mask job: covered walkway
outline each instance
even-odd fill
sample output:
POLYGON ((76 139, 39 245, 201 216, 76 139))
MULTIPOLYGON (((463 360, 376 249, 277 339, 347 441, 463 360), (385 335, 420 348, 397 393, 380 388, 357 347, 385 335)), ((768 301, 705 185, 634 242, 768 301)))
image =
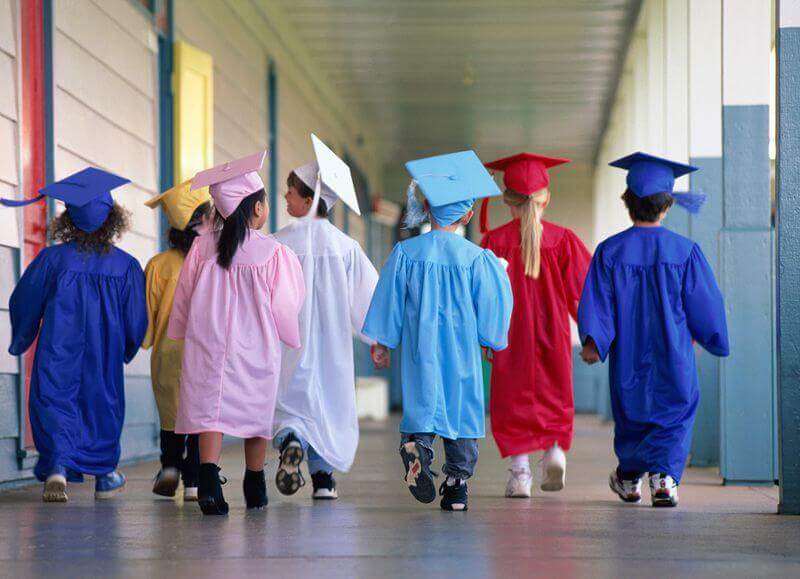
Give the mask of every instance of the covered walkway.
POLYGON ((156 499, 149 493, 155 463, 145 463, 126 469, 130 485, 117 500, 94 504, 91 484, 72 487, 69 504, 43 505, 39 485, 0 494, 0 557, 0 576, 118 576, 222 577, 261 576, 284 577, 541 576, 567 578, 575 576, 618 577, 627 575, 729 577, 784 577, 800 574, 800 519, 775 515, 778 498, 776 488, 724 486, 713 470, 692 468, 687 472, 679 509, 659 510, 617 502, 605 484, 612 463, 610 426, 586 415, 577 421, 575 448, 570 457, 567 488, 561 493, 544 495, 538 491, 532 501, 501 498, 506 472, 491 437, 484 441, 476 477, 470 484, 470 510, 466 513, 442 513, 437 506, 415 503, 402 484, 395 422, 365 425, 354 471, 339 478, 341 500, 330 503, 312 503, 307 488, 289 500, 269 486, 271 503, 266 513, 246 513, 242 504, 239 469, 242 459, 238 446, 228 447, 222 462, 232 480, 224 487, 233 510, 228 518, 203 519, 197 506, 156 499))

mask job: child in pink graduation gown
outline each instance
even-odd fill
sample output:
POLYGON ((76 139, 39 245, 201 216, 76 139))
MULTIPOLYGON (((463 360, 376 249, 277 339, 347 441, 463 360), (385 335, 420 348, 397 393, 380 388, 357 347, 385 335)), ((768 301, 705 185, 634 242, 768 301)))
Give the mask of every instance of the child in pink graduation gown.
POLYGON ((292 348, 300 347, 299 316, 305 295, 301 264, 291 250, 258 231, 265 223, 268 213, 263 184, 258 174, 264 158, 264 152, 199 173, 193 180, 193 188, 208 186, 217 211, 218 229, 197 238, 187 256, 179 278, 168 330, 169 338, 185 340, 179 408, 174 431, 187 434, 199 433, 200 467, 198 502, 204 514, 227 514, 228 508, 222 492, 218 466, 223 434, 244 438, 246 469, 244 479, 244 493, 248 509, 260 509, 267 505, 264 465, 267 439, 272 437, 272 426, 281 361, 281 342, 292 348))

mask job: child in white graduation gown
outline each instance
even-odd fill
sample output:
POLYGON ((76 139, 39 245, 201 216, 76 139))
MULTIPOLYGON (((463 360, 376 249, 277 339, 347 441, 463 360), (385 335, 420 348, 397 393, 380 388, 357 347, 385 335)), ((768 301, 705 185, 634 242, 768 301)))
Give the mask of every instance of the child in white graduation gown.
MULTIPOLYGON (((377 272, 358 243, 327 221, 328 213, 339 196, 325 183, 317 183, 319 168, 315 162, 295 169, 288 177, 286 198, 288 214, 299 219, 275 233, 275 238, 288 246, 296 253, 302 264, 307 291, 300 322, 302 346, 299 350, 284 349, 274 426, 273 446, 280 450, 280 464, 276 474, 276 486, 282 494, 291 495, 306 483, 299 466, 306 456, 312 481, 314 499, 334 499, 338 497, 333 471, 347 472, 352 465, 359 439, 359 430, 355 402, 353 334, 366 343, 373 343, 360 333, 377 281, 377 272), (312 218, 314 190, 319 185, 318 208, 312 218)), ((355 198, 344 198, 350 203, 356 203, 355 198)))

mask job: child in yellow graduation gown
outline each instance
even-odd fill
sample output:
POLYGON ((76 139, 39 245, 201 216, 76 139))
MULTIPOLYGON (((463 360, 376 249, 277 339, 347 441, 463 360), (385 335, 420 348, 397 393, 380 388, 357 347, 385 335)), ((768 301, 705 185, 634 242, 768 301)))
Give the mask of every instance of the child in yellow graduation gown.
POLYGON ((178 405, 183 349, 183 343, 168 338, 167 329, 175 290, 185 257, 210 212, 210 199, 207 188, 190 191, 191 182, 187 181, 147 201, 146 205, 152 208, 160 206, 165 212, 170 226, 168 237, 170 248, 152 258, 146 266, 146 292, 148 316, 148 329, 142 347, 153 348, 151 359, 151 379, 160 419, 161 469, 154 480, 153 494, 168 497, 175 496, 181 476, 184 484, 184 500, 197 500, 199 464, 198 436, 174 433, 178 405))

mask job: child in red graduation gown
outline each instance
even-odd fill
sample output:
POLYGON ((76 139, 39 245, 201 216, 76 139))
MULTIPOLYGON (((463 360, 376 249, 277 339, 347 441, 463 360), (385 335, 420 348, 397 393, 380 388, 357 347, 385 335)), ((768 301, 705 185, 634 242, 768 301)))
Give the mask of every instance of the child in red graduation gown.
MULTIPOLYGON (((572 344, 569 318, 577 316, 577 307, 591 256, 585 245, 571 230, 543 220, 542 216, 550 200, 548 168, 568 162, 567 160, 523 153, 488 163, 487 168, 504 172, 504 202, 510 207, 514 220, 485 234, 481 245, 507 261, 515 303, 511 321, 508 349, 494 353, 492 363, 490 411, 493 433, 502 456, 511 458, 510 475, 505 493, 507 497, 530 497, 532 479, 528 454, 544 449, 542 491, 558 491, 564 487, 566 463, 564 452, 570 449, 573 431, 574 408, 572 378, 572 344)), ((481 219, 481 230, 486 231, 488 205, 484 202, 481 219)))

